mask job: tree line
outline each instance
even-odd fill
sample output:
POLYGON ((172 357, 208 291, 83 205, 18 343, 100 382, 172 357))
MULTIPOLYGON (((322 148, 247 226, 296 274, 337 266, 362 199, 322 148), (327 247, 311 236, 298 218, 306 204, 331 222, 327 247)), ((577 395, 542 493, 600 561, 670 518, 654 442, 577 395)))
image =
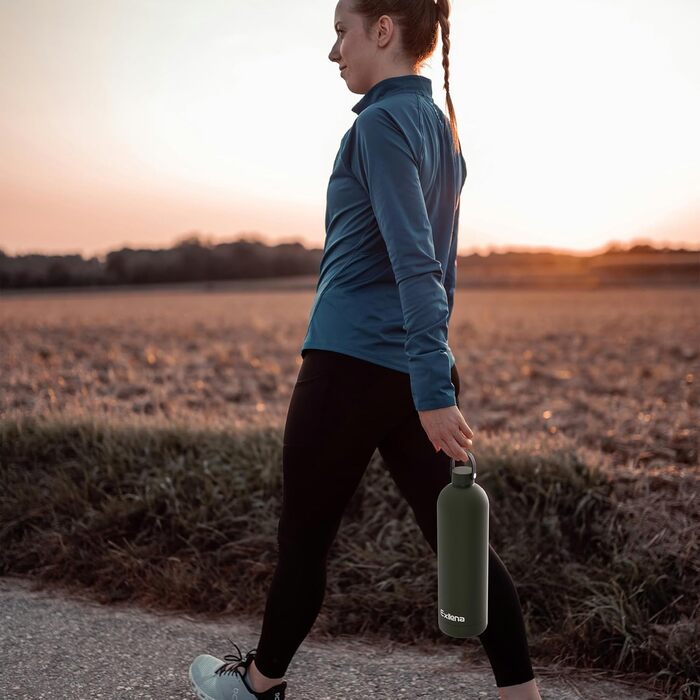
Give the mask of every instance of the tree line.
MULTIPOLYGON (((309 249, 297 242, 272 245, 245 237, 229 242, 214 243, 195 234, 186 237, 167 249, 135 249, 128 247, 109 252, 104 259, 77 254, 57 255, 37 253, 9 256, 0 248, 0 289, 21 289, 51 287, 82 287, 207 282, 317 276, 323 251, 319 248, 309 249)), ((485 255, 478 253, 457 256, 458 286, 581 286, 588 287, 637 284, 700 284, 700 250, 658 248, 645 244, 633 245, 625 249, 615 241, 602 253, 580 256, 551 252, 492 251, 485 255)))

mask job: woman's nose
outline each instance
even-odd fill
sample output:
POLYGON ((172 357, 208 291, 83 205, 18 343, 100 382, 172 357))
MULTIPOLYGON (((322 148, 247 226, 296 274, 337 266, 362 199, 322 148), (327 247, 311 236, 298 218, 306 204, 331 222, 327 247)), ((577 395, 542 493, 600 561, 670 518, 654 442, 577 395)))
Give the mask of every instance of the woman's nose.
POLYGON ((337 48, 338 41, 336 40, 332 47, 330 53, 329 51, 328 57, 331 62, 336 62, 340 63, 340 56, 339 52, 337 48))

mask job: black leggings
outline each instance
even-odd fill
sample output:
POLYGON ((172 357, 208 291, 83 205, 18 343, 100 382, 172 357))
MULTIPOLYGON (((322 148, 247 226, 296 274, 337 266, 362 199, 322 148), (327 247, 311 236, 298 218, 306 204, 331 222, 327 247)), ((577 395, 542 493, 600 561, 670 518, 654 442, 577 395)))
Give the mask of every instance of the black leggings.
MULTIPOLYGON (((411 396, 409 374, 337 352, 313 349, 306 350, 289 405, 283 439, 283 505, 278 527, 278 562, 270 585, 255 664, 266 677, 283 678, 291 659, 310 630, 320 610, 326 587, 326 558, 347 505, 377 448, 402 495, 406 498, 429 545, 437 553, 437 497, 450 480, 450 457, 441 450, 437 453, 422 426, 411 396)), ((518 594, 507 569, 493 548, 489 546, 488 627, 479 637, 493 670, 498 687, 523 683, 534 678, 518 594)), ((460 384, 457 370, 452 368, 452 381, 458 397, 460 384)))

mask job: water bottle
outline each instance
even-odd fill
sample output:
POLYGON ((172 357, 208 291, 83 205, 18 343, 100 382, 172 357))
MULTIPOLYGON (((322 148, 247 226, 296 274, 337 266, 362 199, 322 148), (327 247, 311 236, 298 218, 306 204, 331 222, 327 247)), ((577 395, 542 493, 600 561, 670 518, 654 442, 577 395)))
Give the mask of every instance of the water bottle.
POLYGON ((446 635, 457 638, 465 638, 480 635, 487 628, 489 535, 489 501, 486 492, 476 482, 476 462, 473 454, 468 450, 469 464, 455 466, 454 459, 450 461, 451 480, 439 494, 437 502, 438 616, 439 629, 446 635))

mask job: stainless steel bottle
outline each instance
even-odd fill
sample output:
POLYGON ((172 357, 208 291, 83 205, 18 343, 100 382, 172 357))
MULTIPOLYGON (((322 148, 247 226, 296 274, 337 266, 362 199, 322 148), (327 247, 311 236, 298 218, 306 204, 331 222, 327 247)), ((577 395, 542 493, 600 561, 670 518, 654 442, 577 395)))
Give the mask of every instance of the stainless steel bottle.
POLYGON ((468 451, 469 464, 455 466, 453 458, 450 464, 451 481, 440 492, 437 502, 438 624, 442 632, 452 637, 465 638, 479 635, 486 629, 488 622, 489 499, 486 493, 476 482, 476 461, 472 452, 468 451))

